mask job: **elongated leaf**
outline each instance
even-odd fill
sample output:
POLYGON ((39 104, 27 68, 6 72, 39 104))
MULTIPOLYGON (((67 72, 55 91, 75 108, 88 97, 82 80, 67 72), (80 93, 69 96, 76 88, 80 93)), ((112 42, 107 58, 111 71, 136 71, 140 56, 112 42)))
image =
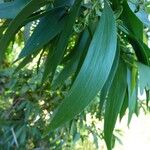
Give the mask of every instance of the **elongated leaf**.
POLYGON ((54 50, 48 59, 47 63, 46 64, 42 82, 44 82, 47 78, 50 73, 54 73, 57 66, 61 61, 63 57, 65 51, 68 44, 68 41, 73 29, 73 26, 75 22, 76 18, 78 14, 79 8, 80 10, 80 5, 82 0, 77 0, 74 4, 71 10, 69 15, 65 17, 68 17, 66 18, 65 27, 62 32, 58 41, 56 49, 54 50))
POLYGON ((143 25, 142 23, 130 9, 127 3, 128 2, 124 2, 124 10, 122 14, 122 18, 124 22, 124 24, 127 29, 126 31, 128 32, 129 37, 129 41, 132 45, 138 58, 138 60, 147 65, 150 65, 150 51, 148 47, 143 43, 143 25))
POLYGON ((24 67, 30 62, 34 59, 32 58, 34 57, 36 57, 38 53, 37 52, 32 55, 34 56, 32 57, 31 55, 30 55, 26 57, 21 61, 17 67, 14 72, 14 74, 18 72, 19 71, 24 67))
POLYGON ((131 68, 133 69, 128 69, 127 74, 128 91, 128 106, 129 110, 128 119, 128 126, 132 118, 133 112, 134 114, 136 110, 137 96, 137 69, 135 68, 131 68))
POLYGON ((10 2, 6 2, 0 3, 0 18, 3 19, 12 19, 16 17, 17 15, 29 1, 30 0, 17 0, 10 2))
POLYGON ((31 0, 22 10, 15 18, 11 23, 8 28, 4 35, 3 36, 0 41, 0 62, 2 61, 4 54, 4 52, 7 47, 9 43, 16 33, 21 27, 23 22, 24 22, 27 17, 28 17, 35 11, 41 7, 48 3, 48 1, 44 0, 45 1, 41 0, 31 0))
POLYGON ((121 121, 123 117, 124 116, 125 116, 126 111, 128 107, 128 96, 127 92, 126 92, 124 100, 119 114, 120 120, 121 121))
POLYGON ((112 2, 112 6, 114 10, 118 9, 118 6, 120 1, 118 0, 109 0, 112 2))
POLYGON ((144 89, 149 90, 150 90, 150 67, 145 65, 141 63, 136 64, 138 65, 139 75, 139 84, 141 93, 142 93, 144 89))
POLYGON ((14 73, 16 73, 17 72, 25 66, 26 66, 26 64, 30 62, 32 59, 32 57, 30 56, 27 57, 23 59, 25 60, 22 60, 22 63, 21 61, 15 70, 14 73))
POLYGON ((144 25, 150 28, 150 22, 148 18, 148 14, 142 9, 138 10, 140 11, 135 12, 136 8, 137 10, 136 5, 132 4, 134 3, 128 2, 130 8, 135 14, 144 25))
POLYGON ((42 49, 44 45, 48 43, 51 40, 59 33, 60 33, 61 29, 63 28, 65 19, 63 17, 60 21, 60 17, 65 13, 63 8, 55 8, 51 10, 48 15, 41 19, 40 23, 38 25, 35 29, 33 33, 27 42, 25 46, 19 55, 18 59, 20 59, 29 55, 30 55, 38 50, 42 49))
POLYGON ((93 100, 96 95, 102 88, 107 79, 111 69, 115 56, 116 52, 117 38, 115 21, 112 10, 111 9, 106 2, 105 5, 103 13, 94 35, 88 51, 87 56, 86 56, 80 71, 70 91, 59 108, 49 126, 46 131, 55 129, 57 128, 74 117, 79 113, 82 112, 85 107, 93 100))
POLYGON ((72 6, 74 4, 75 0, 55 0, 54 2, 54 6, 72 6))
POLYGON ((126 1, 123 3, 123 11, 122 16, 121 16, 123 20, 125 25, 132 33, 133 34, 137 37, 135 38, 142 40, 143 38, 143 25, 142 23, 135 15, 130 9, 126 1))
POLYGON ((149 109, 149 105, 150 97, 150 90, 145 90, 146 94, 146 103, 147 109, 149 109))
POLYGON ((150 58, 149 60, 150 56, 150 50, 148 46, 144 43, 143 44, 143 40, 138 38, 137 36, 132 33, 134 32, 132 32, 124 26, 122 25, 119 26, 119 27, 121 30, 122 31, 128 36, 129 40, 129 41, 133 47, 134 50, 139 61, 147 65, 150 65, 150 58))
POLYGON ((11 21, 7 20, 1 25, 3 26, 0 26, 0 39, 3 35, 3 33, 8 26, 10 22, 11 21))
POLYGON ((104 119, 104 139, 105 139, 108 150, 111 150, 112 146, 112 136, 113 132, 116 122, 117 118, 122 106, 124 100, 126 88, 127 86, 126 74, 127 75, 126 71, 126 66, 122 60, 121 60, 118 67, 115 77, 112 84, 109 92, 107 101, 106 102, 105 114, 104 119))
POLYGON ((120 47, 119 46, 121 45, 118 44, 117 52, 115 58, 114 63, 113 61, 113 65, 110 72, 109 76, 102 89, 100 93, 100 98, 99 109, 100 117, 101 115, 102 109, 107 96, 108 92, 110 88, 116 72, 118 67, 119 60, 120 54, 120 47))
POLYGON ((141 41, 137 39, 135 38, 137 37, 132 38, 131 36, 130 41, 130 42, 134 49, 139 61, 147 65, 150 65, 150 50, 147 45, 146 45, 141 41))
POLYGON ((71 59, 69 61, 61 72, 58 76, 54 81, 52 84, 52 88, 56 88, 59 84, 60 85, 77 70, 77 69, 80 59, 81 56, 83 51, 88 47, 86 46, 90 46, 89 45, 88 43, 90 42, 89 38, 89 34, 86 30, 81 36, 80 41, 77 45, 76 47, 75 45, 75 51, 74 55, 72 55, 71 59))

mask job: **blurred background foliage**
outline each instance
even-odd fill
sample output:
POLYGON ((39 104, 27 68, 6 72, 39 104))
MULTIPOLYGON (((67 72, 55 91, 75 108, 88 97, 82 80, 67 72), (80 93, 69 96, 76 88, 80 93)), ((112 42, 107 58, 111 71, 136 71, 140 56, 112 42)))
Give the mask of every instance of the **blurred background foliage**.
MULTIPOLYGON (((42 72, 41 68, 37 73, 37 68, 32 66, 36 66, 36 63, 29 64, 29 65, 20 71, 15 74, 16 65, 11 65, 13 58, 16 54, 13 55, 8 53, 8 57, 0 71, 0 117, 1 115, 0 124, 0 145, 1 149, 37 149, 41 150, 52 149, 96 149, 104 146, 102 126, 103 117, 99 115, 99 95, 95 98, 95 102, 90 105, 86 110, 68 123, 63 127, 61 127, 55 131, 49 133, 47 136, 43 137, 43 133, 45 130, 46 126, 50 123, 49 120, 67 92, 68 89, 71 82, 69 78, 60 89, 50 90, 50 85, 49 81, 45 82, 43 86, 41 86, 42 72)), ((20 45, 16 42, 17 46, 20 45)))

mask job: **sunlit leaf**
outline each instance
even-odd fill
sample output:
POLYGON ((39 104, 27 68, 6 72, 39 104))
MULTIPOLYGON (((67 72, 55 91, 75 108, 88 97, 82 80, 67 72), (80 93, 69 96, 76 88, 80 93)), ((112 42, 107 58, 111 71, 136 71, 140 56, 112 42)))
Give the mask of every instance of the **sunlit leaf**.
POLYGON ((15 18, 11 23, 8 28, 7 30, 0 40, 0 62, 2 62, 4 54, 5 51, 8 46, 9 42, 10 42, 16 33, 19 29, 20 28, 22 27, 22 23, 24 22, 27 17, 28 17, 35 11, 43 6, 48 3, 46 0, 42 1, 44 0, 39 0, 38 2, 35 0, 31 0, 21 11, 15 18))
POLYGON ((132 3, 130 2, 128 3, 130 8, 141 21, 141 23, 142 21, 144 25, 150 28, 150 22, 148 18, 148 14, 142 9, 140 9, 136 12, 134 11, 138 8, 135 7, 137 6, 132 3))

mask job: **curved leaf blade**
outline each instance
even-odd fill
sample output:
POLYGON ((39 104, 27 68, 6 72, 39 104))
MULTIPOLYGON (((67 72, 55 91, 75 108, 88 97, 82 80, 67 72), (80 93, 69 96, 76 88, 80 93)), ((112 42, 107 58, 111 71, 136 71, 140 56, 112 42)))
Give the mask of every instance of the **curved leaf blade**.
POLYGON ((46 131, 55 129, 70 120, 78 114, 83 111, 84 108, 93 100, 96 95, 102 88, 107 79, 111 69, 114 59, 116 53, 117 37, 115 20, 113 14, 113 12, 107 3, 105 3, 104 10, 99 23, 97 27, 96 31, 94 35, 85 59, 82 66, 80 71, 70 91, 59 108, 46 131))
POLYGON ((60 20, 61 15, 65 14, 64 13, 64 9, 62 8, 55 8, 51 10, 48 15, 47 15, 40 20, 40 22, 29 39, 28 40, 25 46, 22 50, 17 60, 28 56, 37 51, 43 48, 44 44, 45 45, 56 36, 60 32, 64 25, 64 18, 60 20))
POLYGON ((17 15, 29 1, 30 0, 16 0, 12 2, 6 2, 0 3, 0 18, 3 19, 12 19, 16 17, 17 15))
POLYGON ((54 74, 55 71, 57 67, 61 61, 64 55, 66 48, 68 44, 68 40, 69 40, 71 33, 72 35, 73 26, 75 22, 77 16, 80 9, 80 5, 82 1, 83 0, 77 0, 72 7, 72 8, 67 16, 66 16, 64 25, 65 27, 62 31, 58 40, 57 46, 55 50, 53 51, 52 52, 48 59, 47 58, 47 63, 46 63, 44 72, 43 74, 42 83, 44 83, 44 82, 51 73, 54 74))
POLYGON ((124 99, 127 85, 126 74, 127 76, 126 70, 127 72, 126 66, 123 61, 120 61, 115 77, 112 84, 109 92, 107 101, 106 102, 105 114, 104 119, 104 137, 108 150, 111 150, 112 146, 112 138, 113 132, 117 118, 122 106, 124 99))
POLYGON ((22 26, 23 23, 27 18, 28 17, 35 11, 48 3, 49 3, 48 1, 44 0, 45 1, 41 0, 31 0, 21 11, 10 24, 4 35, 2 37, 0 41, 0 62, 2 62, 4 55, 5 50, 7 47, 9 43, 12 39, 16 33, 22 26))
POLYGON ((118 43, 117 49, 117 53, 114 60, 113 65, 111 69, 110 73, 107 80, 104 85, 100 93, 100 97, 99 108, 99 117, 101 117, 101 113, 102 113, 103 106, 105 102, 107 95, 112 83, 116 73, 118 67, 120 55, 120 47, 118 46, 120 46, 118 43))
POLYGON ((137 99, 137 89, 138 91, 137 82, 137 68, 131 67, 133 68, 128 68, 127 73, 127 77, 128 93, 128 106, 129 110, 128 119, 128 125, 129 125, 132 118, 132 116, 136 109, 137 99))
POLYGON ((84 50, 88 48, 89 45, 87 44, 90 42, 89 33, 86 31, 82 33, 79 43, 75 46, 75 50, 74 55, 72 55, 69 61, 70 62, 67 62, 64 68, 60 73, 56 79, 52 82, 52 89, 54 89, 63 83, 64 83, 65 80, 73 74, 74 74, 77 69, 78 65, 80 61, 80 59, 82 55, 84 50))
POLYGON ((123 22, 124 20, 124 23, 128 30, 130 30, 132 33, 133 34, 137 37, 135 38, 142 40, 143 38, 143 25, 142 23, 131 10, 129 7, 127 2, 125 1, 124 0, 123 7, 124 9, 123 10, 122 17, 121 15, 123 22))
POLYGON ((149 28, 150 28, 150 22, 148 18, 148 14, 142 9, 141 9, 137 12, 135 13, 136 8, 137 10, 136 5, 132 4, 134 3, 128 2, 128 4, 130 8, 139 19, 143 24, 149 28))
POLYGON ((143 89, 150 90, 150 78, 149 80, 150 74, 150 67, 138 62, 137 66, 138 64, 139 78, 139 85, 141 93, 145 90, 143 89))

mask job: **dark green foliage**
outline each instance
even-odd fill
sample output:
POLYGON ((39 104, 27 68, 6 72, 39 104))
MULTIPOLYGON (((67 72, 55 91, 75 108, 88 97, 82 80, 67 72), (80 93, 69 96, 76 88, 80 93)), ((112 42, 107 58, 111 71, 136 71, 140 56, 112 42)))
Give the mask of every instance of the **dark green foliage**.
MULTIPOLYGON (((126 109, 129 109, 128 123, 130 123, 133 113, 137 113, 139 101, 138 100, 138 87, 142 92, 146 90, 147 102, 147 107, 149 100, 149 80, 150 50, 147 44, 148 39, 146 33, 149 29, 150 23, 148 19, 149 7, 149 2, 130 1, 108 0, 100 1, 92 0, 88 1, 78 0, 27 0, 21 1, 19 0, 0 2, 0 55, 1 69, 11 66, 9 63, 15 62, 17 66, 9 76, 13 76, 10 84, 3 83, 1 89, 2 95, 0 101, 1 105, 0 116, 1 114, 0 126, 2 126, 1 137, 6 140, 1 140, 3 147, 6 143, 6 148, 21 148, 29 144, 28 142, 34 143, 37 147, 45 141, 45 147, 52 147, 52 149, 63 148, 64 143, 68 140, 76 141, 81 136, 78 130, 85 126, 83 117, 85 117, 84 111, 87 110, 92 113, 96 113, 97 118, 104 118, 104 135, 99 137, 105 139, 108 150, 111 150, 114 145, 115 137, 113 132, 118 115, 120 115, 120 120, 125 115, 126 109), (30 63, 35 58, 38 66, 34 65, 31 75, 30 70, 24 78, 19 76, 23 67, 30 63), (15 53, 18 57, 13 57, 9 61, 9 57, 16 44, 22 48, 18 56, 18 49, 15 53), (44 110, 50 115, 49 119, 45 121, 44 110), (94 101, 96 96, 100 97, 100 101, 94 101), (87 107, 89 104, 94 105, 94 109, 91 107, 87 107), (4 102, 7 96, 8 101, 4 102), (38 145, 38 141, 43 142, 38 145), (44 104, 40 105, 41 100, 44 104), (36 121, 37 117, 41 118, 36 121), (37 68, 37 75, 35 74, 37 68), (84 108, 91 108, 89 110, 84 108)), ((98 139, 96 130, 93 134, 96 144, 98 139)), ((3 74, 0 80, 5 80, 3 74)))

